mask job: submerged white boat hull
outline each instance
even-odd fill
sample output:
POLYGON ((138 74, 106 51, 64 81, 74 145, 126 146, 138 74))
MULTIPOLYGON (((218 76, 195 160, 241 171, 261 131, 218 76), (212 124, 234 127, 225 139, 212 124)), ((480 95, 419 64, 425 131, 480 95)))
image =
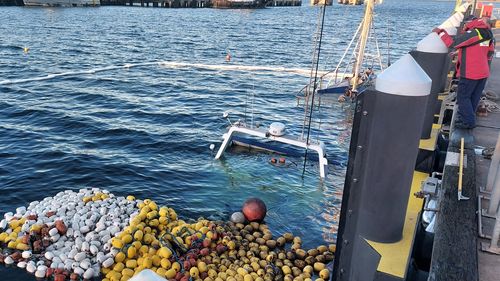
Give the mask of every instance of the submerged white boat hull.
POLYGON ((324 144, 320 142, 321 143, 316 144, 306 143, 305 141, 293 139, 286 136, 277 136, 272 134, 265 130, 253 128, 248 128, 243 125, 232 125, 229 129, 223 136, 223 141, 215 157, 216 160, 220 159, 222 155, 225 151, 230 145, 234 136, 236 135, 251 136, 259 138, 262 140, 269 140, 299 148, 315 151, 318 155, 320 178, 325 178, 327 174, 328 161, 326 157, 326 152, 324 148, 324 144))
POLYGON ((100 5, 100 1, 98 0, 24 0, 24 5, 27 6, 52 6, 56 7, 59 6, 63 7, 80 6, 96 6, 100 5))

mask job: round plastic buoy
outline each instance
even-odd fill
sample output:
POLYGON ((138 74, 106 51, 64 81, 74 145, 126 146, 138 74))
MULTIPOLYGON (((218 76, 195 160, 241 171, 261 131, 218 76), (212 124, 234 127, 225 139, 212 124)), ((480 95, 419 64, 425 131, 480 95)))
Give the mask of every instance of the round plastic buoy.
POLYGON ((246 219, 251 222, 256 221, 256 222, 261 221, 265 218, 267 210, 265 203, 261 200, 257 198, 250 198, 245 201, 245 202, 243 206, 242 211, 246 219))
POLYGON ((236 212, 232 214, 230 220, 232 221, 230 222, 237 223, 244 223, 245 221, 245 217, 243 213, 241 212, 236 212))

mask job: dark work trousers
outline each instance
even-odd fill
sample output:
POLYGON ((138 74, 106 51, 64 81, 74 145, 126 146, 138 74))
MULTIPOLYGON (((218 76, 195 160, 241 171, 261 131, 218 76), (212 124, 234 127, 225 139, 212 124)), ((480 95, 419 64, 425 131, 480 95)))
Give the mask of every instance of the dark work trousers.
POLYGON ((471 128, 475 127, 475 113, 477 108, 484 88, 486 83, 487 78, 476 80, 469 79, 465 78, 460 78, 458 85, 457 92, 458 115, 459 121, 465 125, 471 128))

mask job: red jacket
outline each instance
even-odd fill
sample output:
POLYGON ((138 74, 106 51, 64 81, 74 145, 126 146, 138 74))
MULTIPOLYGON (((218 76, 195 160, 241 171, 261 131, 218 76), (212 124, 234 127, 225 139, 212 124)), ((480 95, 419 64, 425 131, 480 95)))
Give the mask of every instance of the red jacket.
POLYGON ((457 77, 463 77, 468 79, 477 80, 489 77, 489 63, 492 57, 494 50, 494 38, 489 26, 480 19, 477 19, 465 24, 464 28, 465 32, 456 36, 455 38, 451 37, 446 31, 440 30, 439 35, 447 47, 452 47, 458 50, 458 61, 456 65, 457 77))

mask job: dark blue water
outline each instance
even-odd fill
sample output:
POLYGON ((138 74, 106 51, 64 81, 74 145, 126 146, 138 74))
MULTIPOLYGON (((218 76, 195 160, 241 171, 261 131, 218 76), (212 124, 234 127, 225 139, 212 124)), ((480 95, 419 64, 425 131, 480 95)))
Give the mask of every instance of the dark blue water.
MULTIPOLYGON (((269 209, 267 221, 274 233, 292 232, 302 237, 306 248, 335 240, 349 143, 350 121, 349 113, 338 105, 330 106, 315 114, 315 120, 321 119, 321 128, 316 126, 312 137, 327 142, 330 176, 324 181, 319 180, 317 167, 311 162, 302 178, 302 158, 289 158, 285 168, 269 165, 270 155, 253 153, 228 153, 223 161, 214 161, 209 144, 219 145, 227 124, 221 113, 230 110, 233 121, 253 118, 266 126, 273 121, 286 122, 289 132, 298 136, 301 130, 303 109, 296 106, 295 94, 308 80, 314 30, 318 11, 314 6, 255 10, 173 9, 118 7, 78 8, 40 8, 12 7, 0 9, 0 171, 0 214, 63 190, 93 186, 107 189, 118 195, 132 194, 140 198, 150 198, 174 208, 182 218, 225 218, 232 211, 239 209, 246 197, 262 197, 269 209), (165 65, 148 65, 82 74, 86 70, 167 60, 165 65), (81 74, 57 76, 51 79, 35 79, 46 75, 71 72, 81 74), (230 64, 223 63, 228 50, 233 58, 230 64)), ((447 19, 455 2, 388 0, 376 8, 376 20, 383 53, 387 53, 387 29, 391 36, 390 51, 392 61, 408 51, 435 26, 447 19)), ((327 8, 321 69, 333 69, 362 16, 363 8, 335 5, 327 8)))

